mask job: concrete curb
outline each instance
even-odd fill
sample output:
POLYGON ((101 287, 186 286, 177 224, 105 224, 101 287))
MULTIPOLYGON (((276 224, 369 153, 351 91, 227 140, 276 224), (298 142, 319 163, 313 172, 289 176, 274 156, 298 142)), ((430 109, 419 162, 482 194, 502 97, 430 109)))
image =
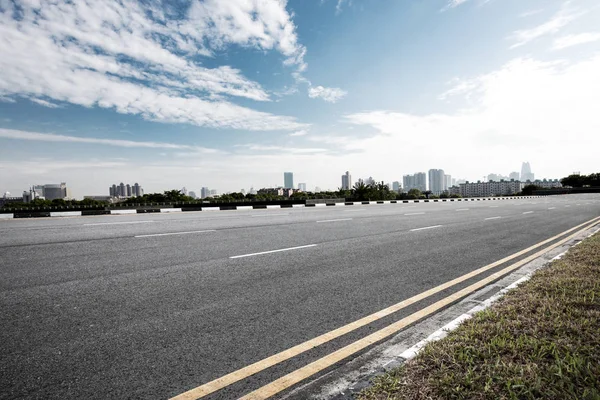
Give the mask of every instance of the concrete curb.
MULTIPOLYGON (((436 199, 400 200, 349 202, 306 204, 278 205, 258 205, 236 206, 202 206, 187 208, 161 208, 157 206, 156 208, 124 209, 113 209, 104 211, 106 215, 120 215, 153 212, 167 213, 201 211, 239 211, 259 209, 303 208, 308 207, 346 206, 367 205, 382 205, 420 203, 430 203, 453 202, 486 201, 520 200, 540 198, 544 196, 528 196, 518 197, 499 197, 436 199)), ((48 217, 48 212, 32 210, 30 214, 26 216, 12 213, 0 213, 0 219, 25 218, 48 217)), ((86 210, 82 211, 63 211, 49 212, 50 217, 61 217, 86 216, 86 210)))

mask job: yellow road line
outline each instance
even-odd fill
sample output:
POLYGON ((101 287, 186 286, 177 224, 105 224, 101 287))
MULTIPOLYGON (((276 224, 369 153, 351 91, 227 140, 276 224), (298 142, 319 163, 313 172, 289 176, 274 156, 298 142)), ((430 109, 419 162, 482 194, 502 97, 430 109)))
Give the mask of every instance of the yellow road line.
POLYGON ((376 321, 415 303, 495 267, 529 252, 600 218, 600 216, 591 220, 504 258, 433 288, 398 303, 387 308, 331 331, 261 360, 176 396, 170 400, 193 400, 201 398, 248 377, 314 348, 376 321))
MULTIPOLYGON (((240 398, 240 400, 259 400, 266 399, 337 363, 362 350, 396 333, 407 326, 430 315, 485 286, 499 278, 572 239, 581 232, 576 232, 560 241, 517 262, 437 302, 390 325, 332 353, 318 360, 288 374, 240 398)), ((584 229, 590 228, 600 223, 600 221, 596 221, 584 229)))

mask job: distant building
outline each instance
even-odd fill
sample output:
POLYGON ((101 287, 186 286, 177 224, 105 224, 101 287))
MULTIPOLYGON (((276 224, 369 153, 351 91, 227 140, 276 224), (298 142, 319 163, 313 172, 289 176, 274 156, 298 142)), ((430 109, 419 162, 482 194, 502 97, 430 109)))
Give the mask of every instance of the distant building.
POLYGON ((267 195, 283 196, 285 191, 290 189, 278 188, 262 188, 257 191, 257 194, 260 195, 262 194, 267 195))
MULTIPOLYGON (((511 195, 518 193, 523 189, 524 184, 519 181, 502 181, 500 182, 491 182, 463 183, 459 185, 459 194, 463 197, 484 197, 488 196, 511 195)), ((451 190, 451 194, 455 193, 455 191, 451 190)))
POLYGON ((341 189, 344 190, 350 190, 352 187, 352 179, 350 174, 349 171, 345 171, 347 172, 341 177, 342 184, 341 189))
POLYGON ((321 188, 317 186, 315 188, 315 193, 319 193, 321 192, 321 188))
POLYGON ((520 178, 519 172, 511 172, 509 175, 509 180, 519 180, 520 178))
POLYGON ((189 191, 188 195, 194 199, 198 198, 197 197, 195 192, 193 191, 189 191))
POLYGON ((209 197, 210 197, 210 191, 208 187, 202 187, 201 190, 201 199, 203 199, 209 197))
POLYGON ((438 194, 442 193, 445 189, 444 187, 445 183, 445 177, 444 170, 440 169, 430 169, 428 175, 429 173, 429 190, 434 194, 438 194))
POLYGON ((299 183, 298 186, 298 190, 302 192, 306 192, 306 183, 299 183))
POLYGON ((371 176, 364 180, 365 185, 371 185, 375 184, 375 181, 373 177, 371 176))
POLYGON ((451 175, 446 174, 444 177, 444 190, 448 190, 452 185, 452 179, 451 175))
POLYGON ((291 172, 284 172, 284 188, 294 188, 293 179, 293 173, 291 172))
POLYGON ((114 184, 109 187, 109 196, 116 198, 125 198, 138 197, 143 196, 143 190, 141 186, 136 182, 133 186, 129 184, 125 184, 122 182, 118 185, 114 184))
POLYGON ((186 187, 183 187, 180 191, 183 195, 187 196, 188 195, 188 191, 186 187))
POLYGON ((532 182, 535 180, 535 176, 533 172, 532 174, 531 167, 529 163, 530 162, 523 162, 522 164, 520 180, 523 182, 527 182, 528 181, 532 182))
POLYGON ((426 191, 426 174, 423 172, 418 172, 412 175, 403 175, 403 190, 407 192, 413 189, 417 189, 421 191, 426 191))
POLYGON ((401 190, 401 186, 399 181, 396 181, 392 182, 392 190, 396 192, 400 192, 401 190))
POLYGON ((536 180, 532 182, 531 183, 535 185, 546 189, 557 188, 561 188, 563 187, 559 180, 558 179, 550 180, 545 179, 543 180, 536 180))
POLYGON ((218 194, 217 190, 215 189, 211 189, 210 192, 210 196, 217 196, 218 194))

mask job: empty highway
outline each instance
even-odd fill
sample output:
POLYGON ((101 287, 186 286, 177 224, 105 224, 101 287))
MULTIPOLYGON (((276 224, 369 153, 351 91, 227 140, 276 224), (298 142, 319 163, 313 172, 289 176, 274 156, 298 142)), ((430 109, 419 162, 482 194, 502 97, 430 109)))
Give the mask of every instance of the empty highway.
MULTIPOLYGON (((256 210, 143 214, 134 215, 0 220, 0 398, 90 398, 171 398, 343 326, 517 252, 600 216, 600 194, 493 201, 420 203, 256 210)), ((207 395, 207 399, 237 398, 388 325, 474 282, 469 279, 398 311, 271 366, 263 368, 207 395)), ((483 277, 498 270, 490 268, 483 277)))

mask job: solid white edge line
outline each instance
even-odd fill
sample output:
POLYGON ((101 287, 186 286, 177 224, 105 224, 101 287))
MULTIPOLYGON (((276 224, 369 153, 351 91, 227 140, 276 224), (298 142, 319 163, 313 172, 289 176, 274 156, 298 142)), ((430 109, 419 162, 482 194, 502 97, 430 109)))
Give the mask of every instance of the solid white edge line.
POLYGON ((411 232, 416 231, 431 229, 441 227, 444 225, 434 225, 436 226, 431 226, 419 228, 412 229, 410 230, 411 232))
POLYGON ((353 219, 351 218, 345 218, 341 219, 335 219, 325 220, 315 221, 318 223, 337 222, 340 221, 349 221, 353 219))
POLYGON ((217 230, 201 230, 199 231, 192 231, 178 232, 168 233, 152 234, 138 235, 134 236, 135 238, 156 237, 162 236, 179 235, 189 234, 198 233, 214 232, 217 230))
POLYGON ((235 256, 231 256, 228 258, 233 259, 242 258, 247 257, 266 254, 281 252, 293 250, 298 249, 308 248, 317 246, 317 244, 311 244, 309 245, 297 246, 295 247, 280 249, 261 252, 247 254, 235 256))

